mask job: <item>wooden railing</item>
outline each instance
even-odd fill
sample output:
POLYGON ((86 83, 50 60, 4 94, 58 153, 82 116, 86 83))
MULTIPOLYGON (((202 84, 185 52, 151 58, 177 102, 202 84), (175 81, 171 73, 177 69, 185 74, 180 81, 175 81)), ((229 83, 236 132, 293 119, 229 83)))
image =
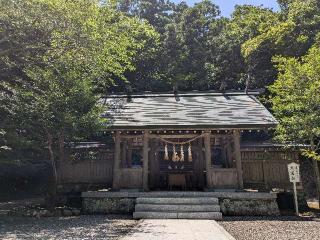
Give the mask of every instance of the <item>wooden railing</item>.
POLYGON ((299 156, 298 152, 290 151, 291 152, 285 151, 242 151, 241 157, 242 161, 243 175, 244 187, 249 188, 269 189, 274 188, 288 189, 292 187, 292 185, 289 181, 288 176, 287 164, 291 162, 299 162, 299 156))

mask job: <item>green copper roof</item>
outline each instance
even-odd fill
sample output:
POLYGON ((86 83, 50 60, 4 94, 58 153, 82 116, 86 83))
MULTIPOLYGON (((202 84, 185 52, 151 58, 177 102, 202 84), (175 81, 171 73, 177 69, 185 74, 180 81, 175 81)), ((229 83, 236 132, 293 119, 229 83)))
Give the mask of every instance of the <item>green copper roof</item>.
POLYGON ((150 129, 171 128, 187 129, 194 128, 250 128, 255 129, 269 127, 273 127, 278 123, 272 115, 256 98, 254 93, 228 93, 224 94, 220 93, 214 93, 192 92, 188 93, 174 95, 173 93, 159 94, 150 94, 134 95, 129 99, 124 95, 115 95, 104 99, 107 106, 107 110, 104 116, 111 120, 109 124, 111 128, 120 129, 141 129, 146 128, 150 129))

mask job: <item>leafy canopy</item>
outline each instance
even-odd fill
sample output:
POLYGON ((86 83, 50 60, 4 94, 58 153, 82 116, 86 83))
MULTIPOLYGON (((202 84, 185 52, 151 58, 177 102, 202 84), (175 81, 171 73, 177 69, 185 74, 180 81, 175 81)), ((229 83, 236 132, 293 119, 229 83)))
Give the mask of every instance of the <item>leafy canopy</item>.
POLYGON ((96 0, 77 0, 73 1, 55 0, 5 0, 0 3, 1 10, 0 19, 0 63, 2 71, 1 80, 2 92, 1 99, 12 111, 2 108, 0 110, 4 113, 0 123, 5 128, 14 128, 23 134, 32 138, 58 138, 70 140, 96 131, 101 124, 100 120, 101 108, 98 100, 101 94, 106 92, 109 87, 114 84, 115 79, 126 81, 125 72, 135 70, 133 59, 138 51, 142 50, 147 42, 157 39, 157 34, 148 24, 135 18, 126 16, 107 4, 102 4, 96 0))
POLYGON ((311 139, 319 139, 320 135, 320 51, 320 42, 317 41, 303 58, 295 58, 275 57, 274 60, 277 65, 279 72, 278 78, 273 85, 269 88, 272 94, 271 100, 273 112, 280 122, 278 129, 278 138, 283 141, 288 140, 296 142, 310 142, 311 139))

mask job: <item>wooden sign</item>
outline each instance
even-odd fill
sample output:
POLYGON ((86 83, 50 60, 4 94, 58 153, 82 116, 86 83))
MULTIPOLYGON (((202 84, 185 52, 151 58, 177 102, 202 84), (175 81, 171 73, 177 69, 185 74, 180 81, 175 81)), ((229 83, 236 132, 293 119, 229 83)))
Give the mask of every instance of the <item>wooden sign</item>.
POLYGON ((298 203, 297 198, 297 194, 296 183, 299 182, 300 182, 300 165, 296 163, 292 162, 293 163, 288 164, 288 169, 289 179, 293 184, 294 195, 294 199, 296 215, 298 216, 299 214, 298 203))
POLYGON ((300 182, 300 165, 296 163, 293 162, 293 163, 288 164, 288 171, 290 183, 291 182, 295 183, 300 182))

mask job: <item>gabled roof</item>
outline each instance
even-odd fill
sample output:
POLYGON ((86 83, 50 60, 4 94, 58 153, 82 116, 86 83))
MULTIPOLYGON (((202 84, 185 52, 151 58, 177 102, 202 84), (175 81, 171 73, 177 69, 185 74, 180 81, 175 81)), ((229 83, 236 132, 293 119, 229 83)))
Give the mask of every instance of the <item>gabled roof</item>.
POLYGON ((161 129, 173 129, 218 128, 222 129, 229 128, 245 128, 256 129, 269 127, 273 127, 278 123, 272 115, 260 102, 255 96, 257 92, 245 93, 234 92, 226 93, 200 92, 189 92, 191 93, 172 94, 174 93, 154 94, 149 94, 131 95, 129 99, 127 95, 114 95, 104 99, 108 107, 105 116, 110 120, 109 124, 112 129, 161 129))

